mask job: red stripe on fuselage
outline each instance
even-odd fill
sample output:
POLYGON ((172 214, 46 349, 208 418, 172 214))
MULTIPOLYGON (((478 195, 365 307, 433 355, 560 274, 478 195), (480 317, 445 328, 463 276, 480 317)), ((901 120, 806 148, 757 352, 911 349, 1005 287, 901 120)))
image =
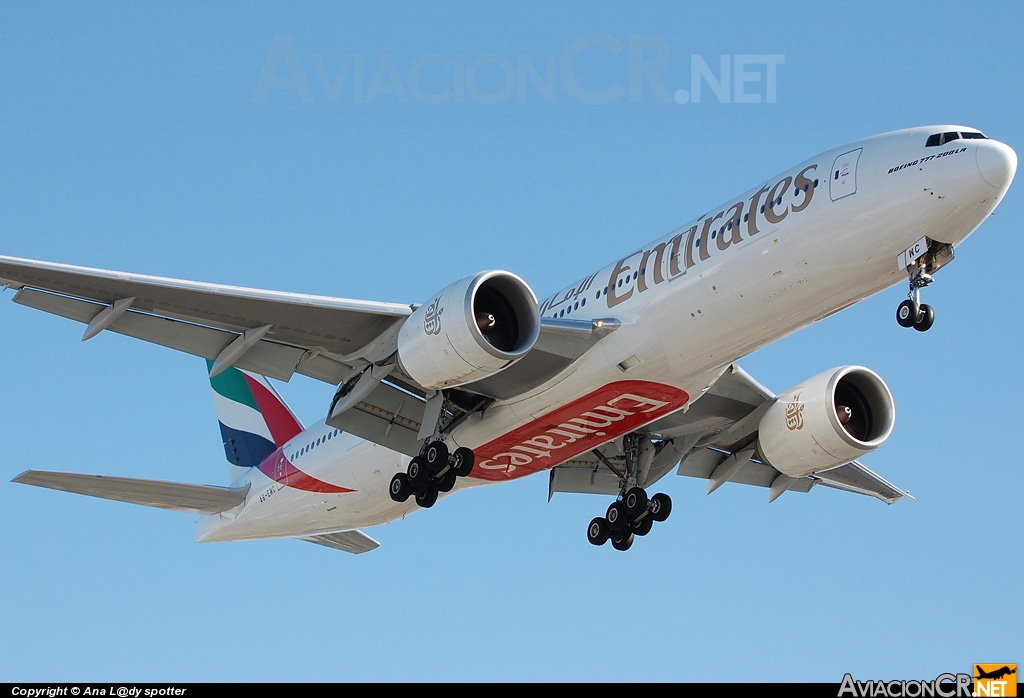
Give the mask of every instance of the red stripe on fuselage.
POLYGON ((355 490, 331 484, 320 480, 296 468, 285 456, 282 449, 278 449, 264 460, 259 466, 259 470, 275 481, 285 486, 311 492, 334 493, 341 493, 354 492, 355 490))
POLYGON ((491 481, 514 479, 553 467, 647 424, 684 406, 690 398, 686 392, 672 386, 648 381, 627 380, 611 383, 490 442, 474 449, 476 464, 470 476, 491 481))

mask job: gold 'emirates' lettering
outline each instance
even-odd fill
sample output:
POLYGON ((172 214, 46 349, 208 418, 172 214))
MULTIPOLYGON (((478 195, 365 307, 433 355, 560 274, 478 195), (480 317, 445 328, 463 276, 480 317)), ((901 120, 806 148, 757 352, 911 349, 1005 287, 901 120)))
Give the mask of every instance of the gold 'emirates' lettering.
POLYGON ((710 231, 712 225, 715 221, 723 216, 725 212, 720 212, 713 217, 706 219, 703 226, 698 244, 700 260, 705 261, 710 257, 710 253, 708 249, 708 242, 711 236, 710 231))
POLYGON ((607 306, 611 308, 631 298, 634 292, 643 293, 653 286, 679 277, 698 263, 710 259, 712 252, 709 241, 714 234, 715 246, 720 252, 743 242, 743 211, 747 210, 746 233, 748 238, 759 233, 758 216, 763 215, 764 220, 773 225, 779 224, 791 213, 799 213, 808 207, 815 191, 812 174, 818 166, 813 164, 804 168, 794 177, 786 176, 772 186, 765 185, 755 192, 746 206, 744 201, 736 202, 714 215, 709 215, 692 227, 654 245, 649 249, 640 249, 619 260, 614 266, 608 281, 606 298, 607 306), (795 201, 792 205, 786 203, 786 194, 792 190, 795 201), (665 251, 669 250, 667 275, 665 271, 665 251), (630 282, 635 272, 637 276, 635 288, 630 282))
POLYGON ((743 209, 743 203, 739 202, 733 206, 730 210, 731 215, 727 216, 727 224, 717 237, 717 245, 718 249, 724 251, 730 244, 739 244, 742 240, 740 234, 739 225, 743 209))
POLYGON ((632 296, 633 288, 629 286, 627 291, 621 295, 617 295, 617 283, 620 279, 620 274, 623 281, 629 278, 629 272, 632 268, 625 264, 631 258, 643 252, 639 250, 624 258, 618 261, 611 275, 608 290, 608 307, 611 307, 627 300, 632 296))
POLYGON ((776 224, 782 221, 788 214, 788 207, 782 207, 780 212, 776 212, 776 206, 781 206, 785 194, 791 183, 792 179, 787 176, 773 187, 769 194, 769 200, 764 213, 765 219, 771 223, 776 224))

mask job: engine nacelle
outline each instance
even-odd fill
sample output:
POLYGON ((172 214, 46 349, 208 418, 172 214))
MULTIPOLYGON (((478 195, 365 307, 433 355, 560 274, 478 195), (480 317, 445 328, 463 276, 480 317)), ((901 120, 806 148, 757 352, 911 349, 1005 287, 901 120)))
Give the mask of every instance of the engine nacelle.
POLYGON ((789 477, 801 477, 847 463, 874 450, 888 438, 894 426, 895 408, 889 388, 876 373, 864 367, 846 366, 821 373, 784 392, 762 417, 759 426, 758 449, 763 459, 789 477))
POLYGON ((433 295, 431 300, 414 311, 401 327, 398 338, 398 363, 403 372, 426 389, 438 389, 462 385, 501 371, 525 355, 535 344, 540 332, 540 316, 536 297, 528 285, 516 275, 503 271, 486 271, 460 280, 433 295))

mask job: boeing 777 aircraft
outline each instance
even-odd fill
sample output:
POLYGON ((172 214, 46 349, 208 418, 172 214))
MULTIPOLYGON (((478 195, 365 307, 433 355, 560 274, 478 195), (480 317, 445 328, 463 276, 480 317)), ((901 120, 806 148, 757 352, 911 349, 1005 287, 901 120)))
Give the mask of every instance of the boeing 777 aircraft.
POLYGON ((909 297, 895 310, 899 325, 925 332, 936 318, 920 294, 959 246, 998 206, 1016 173, 1013 149, 969 127, 946 125, 908 129, 860 140, 806 160, 538 302, 530 286, 510 271, 486 271, 457 281, 414 306, 233 287, 0 257, 0 284, 15 291, 14 302, 85 323, 84 340, 109 330, 206 358, 230 472, 228 487, 29 470, 14 481, 197 514, 199 542, 294 537, 358 554, 378 546, 361 530, 434 505, 440 495, 547 471, 550 491, 600 494, 615 500, 586 527, 590 543, 625 550, 670 514, 670 498, 647 491, 669 472, 708 480, 708 493, 728 482, 767 487, 769 503, 788 491, 807 492, 818 484, 893 502, 906 494, 857 462, 884 442, 894 427, 892 394, 879 376, 865 367, 843 366, 817 374, 776 396, 734 363, 756 349, 893 285, 906 284, 909 297), (266 378, 287 381, 297 372, 336 387, 323 421, 305 429, 266 378))

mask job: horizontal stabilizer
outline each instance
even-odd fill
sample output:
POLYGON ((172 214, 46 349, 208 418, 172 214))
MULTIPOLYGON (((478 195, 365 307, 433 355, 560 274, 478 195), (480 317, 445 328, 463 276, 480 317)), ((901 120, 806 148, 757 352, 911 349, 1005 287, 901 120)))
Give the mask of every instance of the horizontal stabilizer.
POLYGON ((356 554, 367 552, 379 547, 379 543, 358 529, 343 532, 304 537, 300 539, 313 543, 335 549, 356 554))
POLYGON ((199 514, 216 514, 230 509, 244 502, 249 486, 235 488, 107 476, 30 470, 14 478, 14 482, 147 506, 199 514))

